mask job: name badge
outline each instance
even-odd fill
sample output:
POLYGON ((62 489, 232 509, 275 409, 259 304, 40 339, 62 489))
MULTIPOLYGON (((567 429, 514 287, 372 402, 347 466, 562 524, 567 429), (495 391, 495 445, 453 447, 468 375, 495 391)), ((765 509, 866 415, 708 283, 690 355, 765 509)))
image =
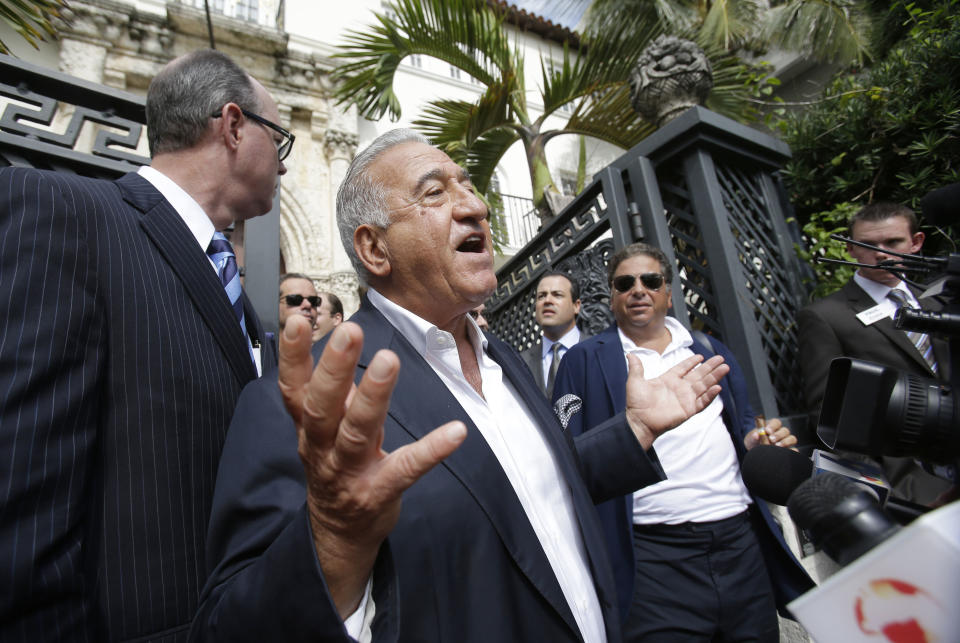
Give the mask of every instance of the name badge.
POLYGON ((252 348, 255 365, 257 372, 258 377, 262 376, 262 357, 261 348, 258 341, 252 348))
POLYGON ((872 325, 881 319, 892 317, 885 306, 879 304, 857 314, 856 317, 866 326, 872 325))

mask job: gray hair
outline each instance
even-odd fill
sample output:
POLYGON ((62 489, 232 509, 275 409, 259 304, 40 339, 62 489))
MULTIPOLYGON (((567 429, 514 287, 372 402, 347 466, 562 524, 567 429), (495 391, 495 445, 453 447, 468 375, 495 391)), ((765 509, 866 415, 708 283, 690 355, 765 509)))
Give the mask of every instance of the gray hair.
POLYGON ((152 156, 189 148, 201 140, 209 125, 210 118, 226 104, 232 102, 251 112, 257 112, 261 109, 252 78, 225 54, 214 50, 202 49, 187 54, 169 63, 150 83, 146 101, 146 114, 149 150, 152 156))
POLYGON ((383 186, 377 177, 370 176, 367 170, 380 154, 397 145, 410 142, 417 142, 430 145, 429 139, 414 130, 401 128, 389 131, 381 135, 355 157, 349 167, 338 191, 336 203, 337 222, 343 247, 353 266, 361 283, 367 285, 369 274, 356 253, 353 243, 354 232, 362 225, 369 225, 381 228, 389 227, 390 219, 386 204, 386 194, 383 186))

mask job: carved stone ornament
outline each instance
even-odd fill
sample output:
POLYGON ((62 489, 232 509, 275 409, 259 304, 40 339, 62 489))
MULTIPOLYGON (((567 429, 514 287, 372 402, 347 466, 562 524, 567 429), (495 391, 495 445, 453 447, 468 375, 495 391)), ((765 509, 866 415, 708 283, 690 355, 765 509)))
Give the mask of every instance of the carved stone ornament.
POLYGON ((639 114, 659 127, 678 116, 688 108, 704 103, 713 86, 712 69, 704 52, 693 42, 673 36, 662 35, 647 47, 641 55, 629 79, 632 104, 639 114))

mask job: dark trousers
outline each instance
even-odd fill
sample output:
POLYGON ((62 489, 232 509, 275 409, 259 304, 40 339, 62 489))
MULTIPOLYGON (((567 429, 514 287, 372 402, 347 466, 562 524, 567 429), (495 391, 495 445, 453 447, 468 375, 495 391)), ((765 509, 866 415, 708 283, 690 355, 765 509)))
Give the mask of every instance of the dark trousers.
POLYGON ((717 521, 671 525, 634 525, 634 550, 636 562, 635 590, 625 628, 625 642, 707 642, 756 641, 776 643, 780 640, 774 594, 748 511, 737 516, 717 521))

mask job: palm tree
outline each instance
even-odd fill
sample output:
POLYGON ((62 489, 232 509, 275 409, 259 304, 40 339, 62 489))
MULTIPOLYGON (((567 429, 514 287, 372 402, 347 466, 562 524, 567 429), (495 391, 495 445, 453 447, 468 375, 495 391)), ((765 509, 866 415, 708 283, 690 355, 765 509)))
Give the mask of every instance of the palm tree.
POLYGON ((874 20, 869 4, 860 0, 702 0, 560 0, 560 10, 567 11, 588 4, 582 23, 586 34, 601 33, 612 26, 626 24, 631 28, 655 22, 667 33, 694 33, 693 38, 703 47, 712 47, 729 52, 763 51, 770 46, 800 53, 818 62, 859 63, 868 55, 867 35, 871 32, 874 20))
MULTIPOLYGON (((38 48, 38 42, 56 36, 52 23, 54 19, 63 18, 61 10, 68 7, 66 0, 0 0, 0 17, 16 32, 35 48, 38 48)), ((10 54, 7 44, 0 38, 0 53, 10 54)))
MULTIPOLYGON (((475 101, 440 99, 431 101, 414 125, 468 170, 478 190, 487 194, 498 161, 515 142, 521 141, 526 153, 535 206, 543 218, 550 217, 544 190, 555 187, 544 152, 547 142, 560 134, 578 134, 593 137, 624 148, 632 147, 655 129, 634 112, 630 104, 627 77, 644 47, 663 30, 658 22, 628 28, 616 25, 587 41, 575 53, 565 44, 562 64, 550 69, 542 63, 539 90, 544 112, 536 116, 528 105, 522 53, 510 44, 504 26, 505 15, 483 0, 396 0, 393 16, 377 14, 375 26, 349 33, 337 56, 345 62, 335 71, 337 101, 356 105, 361 115, 376 121, 386 115, 396 120, 402 112, 393 87, 396 72, 403 58, 417 54, 440 59, 472 76, 484 89, 475 101), (563 129, 546 129, 545 120, 568 103, 575 107, 563 129)), ((741 116, 745 109, 746 90, 736 58, 713 52, 715 88, 708 104, 721 113, 741 116)))

